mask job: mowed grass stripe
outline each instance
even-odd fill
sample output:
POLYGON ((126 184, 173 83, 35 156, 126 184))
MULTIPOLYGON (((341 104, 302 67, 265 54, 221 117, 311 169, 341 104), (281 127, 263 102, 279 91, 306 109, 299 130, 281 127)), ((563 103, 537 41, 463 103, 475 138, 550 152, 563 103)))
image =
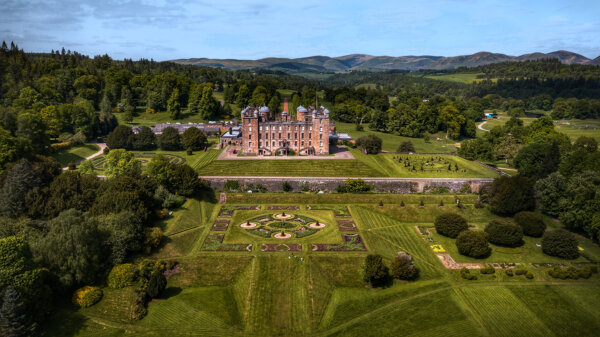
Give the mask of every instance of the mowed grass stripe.
POLYGON ((526 306, 558 336, 590 336, 597 335, 600 330, 600 309, 598 300, 600 287, 596 286, 563 285, 559 286, 507 286, 508 289, 526 306))
POLYGON ((469 286, 456 289, 464 295, 463 299, 467 301, 470 308, 480 316, 486 328, 491 335, 496 336, 548 336, 553 334, 533 311, 526 306, 508 288, 501 286, 487 286, 467 287, 469 286))
POLYGON ((216 160, 199 170, 199 174, 207 176, 321 176, 334 177, 338 176, 347 177, 381 177, 386 175, 381 172, 378 172, 360 161, 356 160, 350 160, 325 159, 321 160, 216 160))
POLYGON ((190 165, 193 169, 199 170, 211 163, 213 161, 217 159, 222 150, 216 150, 212 149, 207 152, 203 152, 203 156, 198 156, 196 160, 192 163, 190 165))

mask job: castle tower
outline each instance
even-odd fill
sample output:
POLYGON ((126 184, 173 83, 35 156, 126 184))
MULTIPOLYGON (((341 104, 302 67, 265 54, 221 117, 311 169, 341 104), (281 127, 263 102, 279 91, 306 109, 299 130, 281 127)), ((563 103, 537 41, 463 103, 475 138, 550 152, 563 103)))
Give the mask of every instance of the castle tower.
POLYGON ((305 114, 309 113, 308 112, 308 110, 301 105, 297 108, 297 121, 305 121, 305 114))

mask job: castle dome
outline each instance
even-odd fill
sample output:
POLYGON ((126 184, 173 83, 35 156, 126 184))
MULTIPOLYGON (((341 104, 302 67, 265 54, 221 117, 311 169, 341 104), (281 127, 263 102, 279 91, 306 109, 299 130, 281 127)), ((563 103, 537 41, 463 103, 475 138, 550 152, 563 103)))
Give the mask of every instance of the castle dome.
POLYGON ((297 108, 298 113, 299 112, 302 112, 305 113, 309 111, 301 105, 297 108))
POLYGON ((266 113, 270 112, 270 109, 266 106, 262 106, 261 108, 260 106, 259 112, 262 113, 266 113))

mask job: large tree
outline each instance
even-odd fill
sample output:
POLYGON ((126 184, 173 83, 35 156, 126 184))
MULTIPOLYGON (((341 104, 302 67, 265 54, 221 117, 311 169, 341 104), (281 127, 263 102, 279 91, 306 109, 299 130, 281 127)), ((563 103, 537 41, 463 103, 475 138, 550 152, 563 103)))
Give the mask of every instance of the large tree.
POLYGON ((162 134, 158 136, 158 146, 163 150, 177 150, 181 149, 181 138, 179 133, 176 128, 170 127, 164 128, 162 134))
POLYGON ((25 337, 30 336, 34 333, 36 325, 32 321, 31 315, 17 290, 10 288, 5 291, 1 307, 0 308, 0 331, 4 337, 25 337))
POLYGON ((514 177, 500 177, 495 179, 491 186, 489 197, 490 210, 497 214, 505 216, 510 216, 522 211, 532 210, 535 206, 535 201, 533 187, 531 179, 519 175, 514 177))
POLYGON ((106 167, 105 174, 110 177, 126 174, 126 175, 137 176, 141 173, 141 162, 135 158, 134 154, 123 149, 119 149, 115 150, 111 150, 106 156, 106 167))
POLYGON ((106 138, 106 142, 107 146, 111 149, 133 149, 134 135, 130 127, 126 127, 128 126, 118 125, 112 132, 108 134, 106 138))
POLYGON ((196 127, 191 127, 184 131, 181 137, 181 143, 185 149, 195 151, 204 149, 206 147, 207 139, 206 135, 196 127))

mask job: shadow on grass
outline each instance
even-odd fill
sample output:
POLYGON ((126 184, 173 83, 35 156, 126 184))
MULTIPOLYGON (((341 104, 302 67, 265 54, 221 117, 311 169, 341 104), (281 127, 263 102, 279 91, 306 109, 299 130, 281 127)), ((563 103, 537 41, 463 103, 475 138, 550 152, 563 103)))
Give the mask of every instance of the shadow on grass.
POLYGON ((183 290, 179 287, 170 287, 166 288, 161 298, 162 299, 168 299, 175 296, 179 295, 182 291, 183 290))

